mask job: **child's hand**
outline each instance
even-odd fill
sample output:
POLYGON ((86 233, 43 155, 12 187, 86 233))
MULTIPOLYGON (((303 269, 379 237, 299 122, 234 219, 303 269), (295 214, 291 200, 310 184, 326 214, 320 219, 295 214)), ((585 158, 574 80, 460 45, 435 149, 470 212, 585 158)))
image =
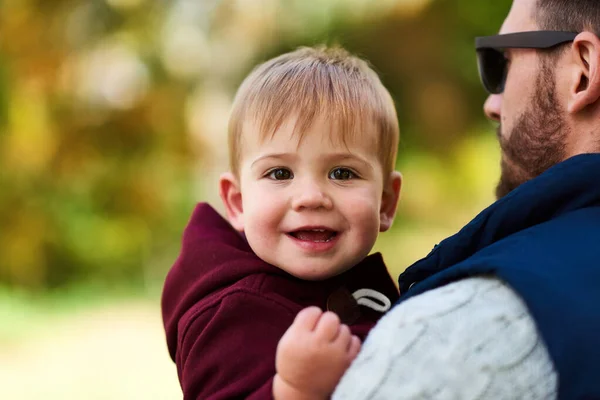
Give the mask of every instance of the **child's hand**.
POLYGON ((341 377, 358 353, 361 345, 358 337, 352 335, 348 326, 341 324, 337 315, 331 312, 323 312, 316 307, 310 307, 299 312, 293 323, 283 336, 279 342, 276 355, 276 364, 277 374, 274 381, 273 390, 275 398, 288 399, 296 398, 303 399, 327 399, 333 392, 341 377))

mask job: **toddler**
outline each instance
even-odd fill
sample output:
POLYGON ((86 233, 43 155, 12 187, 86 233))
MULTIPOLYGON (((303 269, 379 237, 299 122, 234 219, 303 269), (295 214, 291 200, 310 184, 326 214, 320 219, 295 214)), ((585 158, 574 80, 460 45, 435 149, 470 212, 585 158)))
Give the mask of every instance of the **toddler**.
POLYGON ((163 316, 170 353, 176 364, 185 399, 327 399, 360 348, 360 343, 383 313, 398 299, 398 292, 379 254, 369 255, 379 233, 388 230, 393 223, 401 185, 401 175, 394 170, 399 137, 397 118, 392 98, 369 65, 341 48, 302 48, 275 58, 257 67, 242 83, 235 98, 229 125, 230 172, 221 176, 219 187, 228 222, 207 204, 198 204, 184 233, 182 251, 165 282, 162 300, 163 316))

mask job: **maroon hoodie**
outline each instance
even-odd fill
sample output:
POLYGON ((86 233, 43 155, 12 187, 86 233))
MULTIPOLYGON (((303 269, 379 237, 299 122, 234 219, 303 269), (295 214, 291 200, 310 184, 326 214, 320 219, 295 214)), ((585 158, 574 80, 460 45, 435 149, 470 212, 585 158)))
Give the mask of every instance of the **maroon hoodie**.
POLYGON ((356 303, 351 294, 360 289, 372 289, 384 295, 393 303, 398 299, 398 292, 379 254, 371 255, 345 273, 324 281, 306 281, 296 278, 258 258, 241 235, 208 204, 198 204, 184 233, 181 253, 167 276, 162 297, 162 312, 169 352, 175 363, 185 399, 230 399, 235 398, 272 399, 272 381, 275 374, 275 355, 278 342, 301 309, 313 305, 336 312, 344 323, 349 325, 352 332, 363 340, 380 317, 380 313, 356 303))

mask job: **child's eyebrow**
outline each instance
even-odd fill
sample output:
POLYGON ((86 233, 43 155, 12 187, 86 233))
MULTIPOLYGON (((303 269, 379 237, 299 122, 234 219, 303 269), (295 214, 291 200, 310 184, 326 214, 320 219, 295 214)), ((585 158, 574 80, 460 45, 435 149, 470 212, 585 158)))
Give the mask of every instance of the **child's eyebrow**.
POLYGON ((332 153, 334 154, 329 154, 324 157, 324 160, 328 162, 336 162, 353 161, 358 162, 368 169, 373 169, 372 163, 368 161, 359 155, 354 153, 332 153))
POLYGON ((256 164, 262 161, 269 159, 275 159, 288 160, 295 157, 295 154, 291 153, 270 153, 261 156, 257 158, 252 162, 251 167, 252 168, 256 164))
MULTIPOLYGON (((327 163, 338 163, 348 161, 352 161, 360 163, 363 167, 368 169, 373 170, 372 163, 368 161, 359 155, 352 153, 334 153, 323 156, 323 161, 327 163)), ((274 159, 275 160, 282 160, 289 161, 297 157, 297 154, 293 153, 269 153, 260 156, 253 161, 250 167, 252 168, 258 163, 262 161, 274 159)))

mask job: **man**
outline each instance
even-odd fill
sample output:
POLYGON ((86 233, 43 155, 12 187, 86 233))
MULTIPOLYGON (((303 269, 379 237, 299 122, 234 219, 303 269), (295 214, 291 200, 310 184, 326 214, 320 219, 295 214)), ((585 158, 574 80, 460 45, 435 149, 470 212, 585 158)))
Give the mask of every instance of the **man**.
POLYGON ((596 0, 515 0, 498 36, 476 39, 482 83, 491 94, 484 105, 486 116, 499 123, 498 136, 502 153, 502 174, 497 190, 498 200, 458 233, 439 244, 428 257, 416 263, 398 278, 402 295, 397 305, 380 321, 368 337, 361 352, 336 389, 333 399, 437 398, 442 399, 600 399, 600 38, 600 2, 596 0))

